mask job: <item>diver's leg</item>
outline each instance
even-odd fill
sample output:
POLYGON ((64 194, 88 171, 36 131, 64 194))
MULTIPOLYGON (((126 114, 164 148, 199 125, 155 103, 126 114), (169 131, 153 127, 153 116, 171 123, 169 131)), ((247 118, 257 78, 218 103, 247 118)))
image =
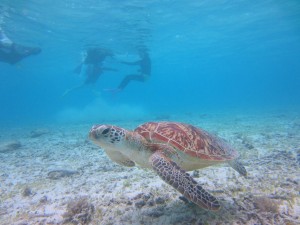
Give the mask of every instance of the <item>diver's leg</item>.
POLYGON ((105 89, 105 91, 110 91, 108 92, 116 93, 122 91, 130 82, 134 80, 134 81, 138 81, 143 82, 145 81, 147 77, 144 75, 139 75, 134 74, 130 75, 127 75, 121 82, 117 88, 113 89, 105 89))
POLYGON ((145 81, 145 77, 142 75, 127 75, 121 82, 119 86, 118 85, 118 89, 123 90, 132 80, 133 82, 133 80, 142 82, 145 81))
POLYGON ((72 92, 81 88, 85 86, 85 83, 82 84, 78 86, 76 86, 72 88, 67 90, 63 93, 62 97, 66 97, 69 93, 70 95, 70 92, 72 92))
POLYGON ((80 63, 73 71, 74 73, 79 74, 80 74, 82 69, 83 63, 80 63))

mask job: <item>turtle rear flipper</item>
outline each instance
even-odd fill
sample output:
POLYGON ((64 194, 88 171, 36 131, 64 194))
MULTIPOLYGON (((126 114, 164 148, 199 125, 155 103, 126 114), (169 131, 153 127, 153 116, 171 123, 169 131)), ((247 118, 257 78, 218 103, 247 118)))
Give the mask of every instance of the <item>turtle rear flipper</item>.
POLYGON ((239 162, 236 158, 235 160, 232 160, 228 162, 229 165, 241 175, 245 177, 247 177, 247 172, 245 168, 242 164, 243 163, 239 162))
POLYGON ((190 175, 180 168, 177 164, 167 157, 161 152, 157 151, 150 158, 150 162, 154 170, 163 180, 172 186, 181 193, 188 199, 203 208, 211 210, 220 210, 220 205, 217 199, 201 187, 190 175))

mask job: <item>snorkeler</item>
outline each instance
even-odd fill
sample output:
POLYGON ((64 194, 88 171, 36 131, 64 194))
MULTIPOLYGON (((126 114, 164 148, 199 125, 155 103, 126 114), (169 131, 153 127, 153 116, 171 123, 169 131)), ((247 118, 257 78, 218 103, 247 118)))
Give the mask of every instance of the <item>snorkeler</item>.
POLYGON ((109 50, 97 47, 93 48, 86 49, 86 53, 84 58, 81 64, 75 68, 74 73, 80 74, 83 68, 85 69, 84 74, 86 77, 84 82, 80 85, 74 87, 65 91, 66 92, 62 95, 65 96, 75 90, 79 89, 87 85, 96 83, 96 82, 101 75, 104 71, 118 71, 116 70, 111 68, 103 67, 102 64, 104 60, 108 57, 112 57, 113 53, 109 50))
POLYGON ((151 76, 151 60, 147 51, 145 48, 143 48, 139 50, 139 52, 140 60, 133 62, 126 62, 122 61, 121 63, 128 65, 138 65, 139 67, 138 74, 132 74, 128 75, 124 78, 116 89, 106 89, 106 91, 114 92, 118 92, 124 90, 124 89, 131 81, 135 81, 144 82, 151 76))
POLYGON ((41 49, 37 47, 29 47, 20 45, 15 43, 7 37, 1 28, 0 29, 0 61, 11 64, 15 64, 20 61, 24 58, 33 55, 39 54, 41 51, 41 49))

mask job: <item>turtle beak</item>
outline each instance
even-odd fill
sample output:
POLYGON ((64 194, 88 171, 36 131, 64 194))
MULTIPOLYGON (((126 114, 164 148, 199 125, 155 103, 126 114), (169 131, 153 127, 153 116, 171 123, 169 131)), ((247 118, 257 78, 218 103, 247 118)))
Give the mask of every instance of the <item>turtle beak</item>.
POLYGON ((92 141, 93 140, 97 139, 97 129, 102 125, 93 125, 89 133, 89 137, 92 141))
POLYGON ((89 138, 92 140, 96 140, 102 137, 103 138, 104 136, 104 138, 108 137, 110 130, 110 126, 104 125, 94 125, 91 129, 89 133, 89 138))

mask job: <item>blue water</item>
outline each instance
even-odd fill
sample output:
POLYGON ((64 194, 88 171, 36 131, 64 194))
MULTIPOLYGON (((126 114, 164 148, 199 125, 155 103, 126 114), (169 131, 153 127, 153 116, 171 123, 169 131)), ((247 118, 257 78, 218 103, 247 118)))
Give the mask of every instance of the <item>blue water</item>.
POLYGON ((105 119, 134 119, 151 115, 196 112, 242 110, 299 110, 300 106, 300 2, 296 0, 264 0, 257 2, 248 0, 240 1, 212 0, 170 1, 104 0, 106 1, 90 0, 81 1, 75 0, 28 0, 24 1, 10 0, 1 0, 0 5, 0 25, 10 39, 19 44, 42 47, 42 54, 26 58, 16 65, 10 65, 0 61, 0 124, 72 122, 81 121, 99 121, 105 119), (104 73, 96 83, 97 95, 88 87, 77 91, 64 98, 60 98, 65 90, 83 82, 84 78, 71 72, 81 62, 81 52, 89 46, 101 46, 112 50, 117 57, 106 61, 105 64, 120 71, 104 73), (152 78, 145 83, 131 82, 123 92, 113 95, 102 90, 116 87, 125 75, 135 69, 121 66, 117 59, 131 60, 137 57, 136 47, 141 44, 147 45, 152 61, 152 78))

